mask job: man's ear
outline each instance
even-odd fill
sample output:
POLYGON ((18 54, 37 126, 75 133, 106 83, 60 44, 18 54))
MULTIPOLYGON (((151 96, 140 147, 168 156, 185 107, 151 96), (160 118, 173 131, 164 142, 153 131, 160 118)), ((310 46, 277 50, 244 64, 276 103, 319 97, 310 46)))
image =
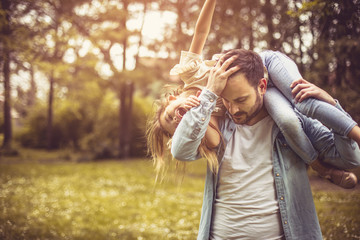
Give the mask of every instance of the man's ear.
POLYGON ((173 95, 169 95, 168 97, 168 101, 176 100, 177 98, 177 97, 173 95))
POLYGON ((264 95, 267 89, 267 80, 266 78, 262 78, 259 82, 258 86, 258 90, 261 95, 264 95))

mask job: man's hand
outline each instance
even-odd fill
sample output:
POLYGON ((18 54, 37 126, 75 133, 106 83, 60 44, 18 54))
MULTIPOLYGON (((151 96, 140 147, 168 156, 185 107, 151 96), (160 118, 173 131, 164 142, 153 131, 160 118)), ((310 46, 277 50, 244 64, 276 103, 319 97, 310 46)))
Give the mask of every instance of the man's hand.
POLYGON ((219 96, 221 94, 225 87, 229 76, 239 70, 238 66, 233 67, 227 70, 226 70, 230 65, 237 57, 235 56, 230 57, 230 58, 225 61, 224 60, 225 55, 223 55, 218 61, 215 66, 211 69, 208 79, 207 85, 206 88, 214 93, 219 96))
POLYGON ((298 79, 300 80, 295 80, 290 86, 292 89, 292 94, 295 101, 296 102, 301 102, 306 99, 310 97, 312 97, 326 102, 330 104, 335 106, 336 102, 327 92, 313 84, 309 82, 304 79, 298 79))

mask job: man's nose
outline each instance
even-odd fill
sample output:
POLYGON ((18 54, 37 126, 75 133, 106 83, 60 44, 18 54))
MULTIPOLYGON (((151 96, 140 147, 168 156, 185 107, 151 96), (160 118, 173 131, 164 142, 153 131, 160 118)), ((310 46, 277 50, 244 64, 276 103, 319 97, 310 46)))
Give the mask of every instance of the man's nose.
POLYGON ((232 115, 236 113, 237 111, 238 113, 238 107, 237 109, 236 105, 234 105, 230 104, 229 109, 230 114, 232 114, 232 115))

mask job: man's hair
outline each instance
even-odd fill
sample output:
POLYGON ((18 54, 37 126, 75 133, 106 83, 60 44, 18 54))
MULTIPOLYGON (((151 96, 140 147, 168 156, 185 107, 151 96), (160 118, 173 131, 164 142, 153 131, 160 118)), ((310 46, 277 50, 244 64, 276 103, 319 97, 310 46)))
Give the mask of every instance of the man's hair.
POLYGON ((228 79, 230 79, 236 75, 240 73, 244 74, 245 76, 248 80, 249 84, 254 87, 257 87, 258 84, 260 79, 264 78, 264 65, 260 56, 256 53, 250 50, 240 49, 232 49, 234 50, 229 50, 224 52, 225 56, 224 62, 225 61, 235 55, 237 57, 228 68, 229 69, 235 66, 239 66, 241 68, 240 69, 231 75, 230 75, 228 79))

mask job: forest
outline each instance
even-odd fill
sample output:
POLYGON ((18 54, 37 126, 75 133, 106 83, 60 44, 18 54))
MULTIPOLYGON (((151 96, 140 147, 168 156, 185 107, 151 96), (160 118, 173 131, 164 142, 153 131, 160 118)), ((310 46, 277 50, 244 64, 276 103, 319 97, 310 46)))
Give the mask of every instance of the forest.
MULTIPOLYGON (((122 158, 146 156, 145 130, 146 120, 152 111, 153 101, 160 96, 164 85, 179 84, 179 79, 169 77, 169 69, 178 62, 181 50, 188 50, 197 17, 203 2, 199 0, 61 0, 1 0, 0 19, 0 63, 1 99, 0 131, 2 144, 2 154, 7 155, 17 154, 21 148, 49 149, 70 149, 77 152, 84 152, 90 159, 118 157, 122 158), (154 16, 160 16, 156 22, 154 16)), ((277 50, 286 54, 296 62, 304 78, 323 88, 336 98, 356 121, 360 122, 360 0, 338 1, 318 0, 312 1, 286 0, 228 0, 218 1, 209 37, 204 50, 204 57, 208 58, 226 49, 243 48, 259 52, 266 49, 277 50)))
MULTIPOLYGON (((170 166, 168 177, 162 183, 155 182, 154 166, 147 155, 145 132, 147 120, 153 113, 155 100, 164 94, 167 85, 178 86, 183 83, 177 78, 169 75, 169 71, 179 60, 181 50, 188 50, 197 18, 204 0, 0 0, 0 239, 139 239, 195 239, 198 232, 207 162, 202 160, 187 164, 185 173, 179 177, 170 166)), ((204 59, 209 59, 214 54, 233 48, 249 49, 259 52, 267 49, 283 52, 296 62, 303 78, 319 86, 336 98, 356 122, 360 122, 360 0, 218 0, 210 32, 203 54, 204 59)), ((324 240, 360 239, 360 184, 353 189, 342 189, 309 169, 308 173, 314 201, 324 240)), ((360 168, 352 170, 360 180, 360 168)))

